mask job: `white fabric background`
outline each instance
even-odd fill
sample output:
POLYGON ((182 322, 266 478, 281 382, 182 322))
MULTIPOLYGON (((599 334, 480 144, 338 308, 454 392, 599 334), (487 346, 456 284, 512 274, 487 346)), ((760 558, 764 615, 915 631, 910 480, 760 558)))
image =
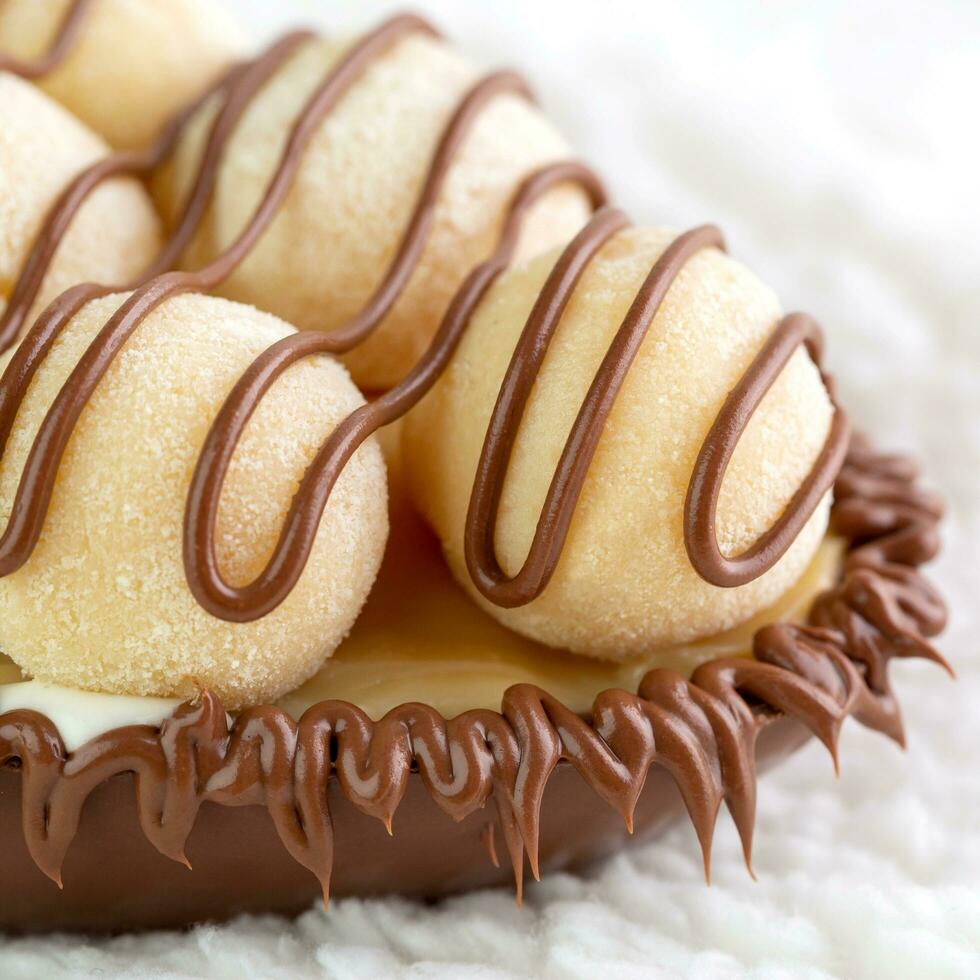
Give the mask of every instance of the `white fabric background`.
MULTIPOLYGON (((762 784, 756 843, 757 884, 747 877, 727 814, 719 821, 712 887, 704 887, 692 830, 680 826, 661 842, 610 862, 587 880, 559 875, 532 889, 522 912, 505 891, 471 895, 430 908, 399 901, 335 902, 329 916, 313 910, 297 922, 244 920, 223 928, 98 942, 70 939, 8 942, 0 948, 0 976, 307 977, 788 977, 980 977, 980 653, 977 580, 980 575, 980 305, 976 101, 980 86, 980 6, 968 2, 812 3, 606 0, 602 3, 426 0, 418 5, 487 65, 514 64, 527 70, 546 105, 582 152, 605 172, 618 200, 642 220, 688 226, 709 219, 723 224, 731 250, 774 285, 788 307, 813 311, 828 329, 830 359, 853 415, 884 444, 915 450, 952 504, 943 559, 934 567, 954 612, 942 646, 960 673, 956 684, 925 664, 899 664, 895 672, 911 742, 905 756, 886 741, 849 724, 842 740, 840 780, 822 748, 812 744, 762 784)), ((330 27, 366 25, 391 9, 387 2, 241 2, 263 32, 301 18, 330 27)))

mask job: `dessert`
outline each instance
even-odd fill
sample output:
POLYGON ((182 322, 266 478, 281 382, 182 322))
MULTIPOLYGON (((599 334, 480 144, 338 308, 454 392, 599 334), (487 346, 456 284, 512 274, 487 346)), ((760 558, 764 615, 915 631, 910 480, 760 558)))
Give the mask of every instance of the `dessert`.
POLYGON ((139 147, 151 141, 168 119, 244 53, 243 37, 236 23, 214 0, 1 0, 0 5, 0 71, 10 71, 32 80, 115 147, 139 147))
POLYGON ((82 200, 69 226, 59 230, 56 251, 44 256, 35 247, 50 210, 86 173, 104 165, 108 149, 102 140, 32 85, 8 73, 0 72, 0 201, 2 205, 2 232, 0 239, 0 346, 6 346, 17 335, 22 323, 38 313, 53 298, 72 285, 92 279, 124 283, 140 273, 160 248, 160 223, 143 188, 134 180, 117 176, 101 182, 82 200), (27 263, 33 251, 36 259, 27 263), (14 321, 13 307, 19 307, 14 321))
POLYGON ((511 628, 553 646, 608 659, 636 658, 655 646, 708 636, 747 620, 787 591, 810 561, 827 528, 831 481, 846 447, 846 433, 815 366, 797 339, 768 374, 774 382, 739 438, 723 481, 711 531, 724 555, 742 554, 785 512, 834 432, 807 518, 768 572, 741 575, 738 585, 709 580, 685 547, 685 499, 697 456, 726 398, 774 334, 780 316, 775 296, 743 267, 719 251, 721 233, 707 228, 679 237, 670 231, 626 229, 624 216, 604 212, 565 250, 555 250, 500 277, 474 314, 452 362, 431 394, 407 417, 405 457, 418 506, 440 535, 452 571, 480 603, 511 628), (634 324, 635 342, 622 346, 610 370, 623 384, 610 380, 590 392, 595 376, 623 322, 634 324), (545 533, 537 532, 533 557, 527 555, 567 439, 572 448, 559 467, 572 490, 548 499, 545 533), (597 409, 587 422, 578 412, 586 400, 597 409), (585 481, 578 490, 572 466, 579 466, 585 481), (597 437, 591 461, 588 428, 597 437))
MULTIPOLYGON (((189 482, 210 423, 233 384, 259 353, 294 331, 275 317, 225 300, 192 294, 171 298, 147 316, 106 371, 73 426, 58 460, 50 411, 56 403, 66 411, 69 376, 128 297, 124 294, 93 299, 68 321, 42 358, 32 357, 42 332, 30 332, 19 348, 4 356, 3 468, 0 474, 0 511, 15 515, 46 495, 44 472, 26 465, 30 454, 44 459, 49 480, 55 476, 41 534, 28 555, 28 535, 13 536, 30 518, 10 521, 0 561, 0 648, 32 677, 71 688, 156 697, 193 697, 202 686, 214 692, 229 709, 273 700, 307 680, 349 631, 375 578, 387 532, 385 476, 379 448, 370 441, 345 466, 318 525, 304 573, 286 601, 271 614, 248 623, 227 622, 204 611, 187 587, 179 543, 189 482), (13 382, 33 359, 36 368, 28 388, 13 382)), ((340 364, 322 356, 291 367, 260 403, 236 449, 217 501, 214 554, 222 575, 235 584, 249 581, 267 560, 304 470, 335 425, 364 403, 340 364)))
MULTIPOLYGON (((304 159, 371 71, 408 50, 433 65, 429 25, 404 15, 363 36, 330 64, 310 34, 293 33, 217 81, 142 150, 117 154, 88 176, 93 187, 114 173, 185 177, 164 244, 135 282, 74 285, 29 326, 23 299, 6 311, 7 351, 0 381, 1 604, 12 606, 0 669, 0 833, 11 843, 0 889, 0 925, 10 930, 147 928, 247 912, 299 912, 317 893, 438 895, 513 878, 581 864, 650 834, 686 810, 709 866, 713 822, 726 804, 750 861, 757 772, 814 734, 835 754, 838 729, 849 715, 901 741, 901 720, 886 677, 891 657, 943 658, 928 642, 945 624, 942 600, 918 569, 936 553, 940 502, 916 485, 915 468, 852 437, 821 365, 819 330, 806 315, 781 316, 770 291, 719 251, 721 233, 709 226, 681 235, 631 229, 588 166, 548 157, 509 177, 493 230, 443 295, 444 313, 391 357, 389 387, 364 401, 329 355, 349 355, 386 338, 391 311, 416 288, 447 188, 481 119, 522 85, 510 74, 474 84, 427 134, 428 163, 403 177, 416 196, 356 302, 335 283, 346 318, 331 330, 301 329, 206 294, 258 274, 248 267, 295 191, 301 214, 304 159), (223 162, 250 113, 276 92, 294 105, 288 126, 274 117, 277 153, 229 239, 200 256, 220 209, 223 162), (557 191, 573 205, 527 257, 528 230, 557 191), (384 474, 374 434, 381 433, 391 472, 391 538, 385 545, 384 474), (77 540, 90 523, 108 544, 101 558, 77 540), (628 535, 610 535, 619 483, 628 535), (384 547, 378 581, 346 639, 337 646, 370 587, 384 547), (605 564, 583 559, 596 540, 611 554, 605 564), (239 637, 261 637, 243 665, 239 637), (288 80, 305 64, 306 88, 288 80)), ((23 268, 44 268, 78 201, 53 206, 23 268)))

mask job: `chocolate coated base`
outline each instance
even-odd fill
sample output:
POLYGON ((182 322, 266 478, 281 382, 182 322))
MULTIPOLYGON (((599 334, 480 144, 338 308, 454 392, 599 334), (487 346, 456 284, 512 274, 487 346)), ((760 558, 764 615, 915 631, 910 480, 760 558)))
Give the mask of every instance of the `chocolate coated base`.
MULTIPOLYGON (((116 932, 186 926, 195 922, 224 920, 239 913, 300 914, 321 897, 316 877, 292 860, 281 844, 265 807, 227 807, 205 802, 187 846, 193 871, 162 856, 146 841, 137 820, 131 776, 116 776, 95 791, 83 810, 80 828, 65 862, 62 891, 38 870, 26 849, 21 829, 19 771, 0 768, 0 838, 3 854, 0 881, 0 928, 8 932, 116 932)), ((331 781, 330 802, 337 843, 331 897, 396 894, 430 899, 485 886, 512 885, 512 874, 499 826, 494 832, 499 868, 491 862, 486 827, 497 823, 493 804, 457 824, 436 807, 417 776, 411 778, 390 838, 380 822, 357 811, 331 781)), ((540 849, 541 872, 580 868, 607 854, 658 834, 685 811, 676 786, 663 768, 652 768, 635 812, 635 834, 630 837, 620 818, 587 787, 572 766, 562 763, 553 774, 543 800, 540 849)), ((780 718, 761 732, 756 753, 760 770, 770 767, 802 744, 808 735, 798 723, 780 718)))

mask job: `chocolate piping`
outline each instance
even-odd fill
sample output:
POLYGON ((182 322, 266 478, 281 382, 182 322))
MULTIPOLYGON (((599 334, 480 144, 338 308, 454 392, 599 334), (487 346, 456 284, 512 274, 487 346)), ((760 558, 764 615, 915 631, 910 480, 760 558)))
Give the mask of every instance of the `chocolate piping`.
POLYGON ((793 313, 784 317, 727 399, 707 435, 697 457, 685 501, 684 518, 684 543, 693 567, 706 581, 721 587, 737 587, 755 579, 769 569, 785 554, 834 482, 846 455, 850 432, 848 420, 835 399, 833 382, 822 368, 823 337, 818 324, 807 314, 793 313), (818 370, 834 409, 830 429, 819 456, 778 520, 738 557, 725 557, 719 549, 715 526, 721 487, 734 451, 755 410, 801 344, 806 348, 818 370))
MULTIPOLYGON (((201 605, 216 616, 238 622, 254 620, 275 608, 290 592, 303 571, 333 486, 350 458, 371 434, 405 414, 428 392, 445 369, 480 299, 510 260, 518 242, 522 219, 534 203, 552 187, 575 179, 598 205, 604 199, 601 185, 584 166, 571 162, 544 167, 527 178, 515 194, 494 254, 471 271, 451 303, 428 350, 402 382, 372 402, 357 409, 337 426, 308 467, 293 499, 276 546, 265 568, 248 585, 232 586, 221 577, 214 541, 221 489, 239 439, 261 398, 289 366, 312 354, 349 349, 366 326, 372 330, 388 307, 388 291, 384 283, 367 309, 378 309, 378 315, 360 316, 335 333, 302 332, 283 338, 256 359, 232 390, 209 431, 192 478, 185 514, 184 565, 189 586, 201 605)), ((424 213, 431 216, 434 197, 424 213)), ((414 239, 411 229, 404 242, 414 239)), ((403 243, 401 255, 411 246, 403 243)))
POLYGON ((30 62, 20 60, 0 50, 0 72, 8 72, 27 80, 36 80, 55 70, 68 55, 77 39, 84 20, 90 11, 93 0, 71 0, 67 9, 47 50, 35 60, 30 62))
MULTIPOLYGON (((347 352, 372 334, 404 290, 424 249, 441 187, 462 141, 484 105, 502 92, 531 96, 521 77, 505 71, 486 77, 470 90, 445 128, 396 256, 372 297, 357 316, 331 333, 306 332, 285 338, 260 356, 237 383, 212 426, 194 474, 185 510, 184 563, 189 587, 201 605, 216 616, 241 623, 262 617, 284 600, 302 574, 333 485, 349 458, 374 431, 404 414, 430 389, 446 366, 481 297, 512 258, 523 216, 543 193, 562 182, 578 183, 597 209, 606 199, 597 177, 579 163, 557 163, 533 173, 515 193, 495 252, 465 279, 427 352, 399 385, 340 424, 308 467, 268 564, 252 582, 236 588, 225 581, 218 566, 214 538, 220 492, 239 437, 263 395, 289 366, 310 355, 347 352)), ((309 34, 290 35, 252 63, 241 67, 220 83, 227 95, 209 134, 195 183, 176 230, 140 285, 106 324, 59 392, 31 448, 0 548, 0 576, 12 573, 28 559, 40 535, 60 462, 78 417, 119 349, 151 311, 173 295, 216 288, 246 258, 286 196, 305 147, 323 119, 375 57, 409 32, 435 32, 421 19, 406 15, 387 22, 356 44, 329 73, 299 114, 261 202, 236 240, 211 264, 193 273, 161 272, 178 257, 204 215, 224 149, 240 116, 264 82, 309 34)), ((579 276, 601 243, 627 222, 619 212, 600 212, 564 253, 561 268, 577 270, 566 282, 553 274, 522 336, 523 359, 515 354, 491 424, 472 495, 466 535, 468 565, 478 588, 494 602, 512 606, 530 601, 544 588, 556 565, 591 458, 617 392, 656 309, 686 259, 702 246, 722 246, 720 233, 709 226, 683 234, 668 248, 649 276, 599 370, 566 445, 525 566, 512 581, 504 576, 493 551, 493 522, 511 446, 541 355, 579 276)), ((798 338, 818 357, 816 330, 798 316, 785 319, 725 404, 700 453, 685 508, 685 541, 694 569, 719 586, 741 584, 763 574, 785 552, 834 478, 846 445, 846 422, 838 407, 824 452, 780 519, 744 555, 727 559, 719 553, 713 530, 718 487, 737 438, 765 390, 783 366, 782 354, 804 321, 809 327, 798 338)), ((0 344, 13 342, 65 227, 84 196, 108 174, 146 167, 166 156, 189 116, 183 113, 150 151, 129 159, 115 156, 77 180, 50 214, 0 331, 0 344)), ((17 350, 0 384, 0 453, 29 383, 56 337, 85 303, 114 290, 86 284, 65 293, 45 311, 17 350)))
POLYGON ((756 794, 754 747, 758 731, 777 714, 797 719, 826 745, 834 757, 841 723, 849 715, 901 742, 902 732, 897 706, 887 684, 886 665, 892 656, 923 656, 946 665, 927 641, 944 626, 944 609, 913 561, 880 560, 873 548, 902 536, 907 554, 920 554, 933 538, 938 518, 895 457, 878 456, 859 443, 845 463, 840 480, 848 486, 845 516, 854 533, 842 581, 816 600, 809 625, 775 624, 756 633, 753 659, 721 658, 699 666, 690 679, 663 668, 647 673, 635 694, 613 689, 597 695, 590 718, 575 714, 537 686, 516 684, 504 694, 501 713, 475 709, 448 721, 424 704, 402 704, 374 723, 356 706, 333 700, 313 705, 298 722, 269 705, 244 711, 232 723, 209 691, 178 708, 159 730, 138 725, 104 733, 69 755, 53 722, 36 712, 19 710, 0 715, 0 762, 22 769, 23 826, 28 848, 39 868, 56 882, 89 793, 115 774, 133 772, 141 826, 148 840, 163 854, 186 864, 184 846, 202 802, 266 805, 288 853, 318 876, 327 897, 334 844, 326 788, 333 777, 352 804, 393 830, 398 804, 415 769, 435 802, 450 818, 461 819, 494 800, 520 895, 524 853, 536 877, 539 810, 549 775, 561 760, 573 765, 588 785, 629 823, 651 764, 665 767, 676 781, 701 844, 707 873, 714 823, 723 801, 731 812, 750 865, 756 794), (908 550, 909 508, 918 514, 918 546, 908 550), (892 590, 899 569, 901 596, 892 590))

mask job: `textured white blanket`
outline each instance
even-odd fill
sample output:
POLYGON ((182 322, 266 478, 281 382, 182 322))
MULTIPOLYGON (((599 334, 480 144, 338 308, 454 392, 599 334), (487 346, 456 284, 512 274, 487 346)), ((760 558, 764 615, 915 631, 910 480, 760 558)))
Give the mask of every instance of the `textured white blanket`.
MULTIPOLYGON (((850 723, 842 738, 840 779, 823 749, 812 744, 762 783, 756 842, 756 883, 747 876, 728 817, 719 820, 712 886, 704 886, 693 832, 680 826, 661 842, 610 862, 587 880, 559 875, 532 889, 521 912, 507 891, 477 894, 429 907, 397 901, 336 902, 328 916, 314 910, 298 921, 241 921, 226 927, 103 942, 68 939, 19 941, 0 944, 0 976, 307 977, 722 977, 975 978, 980 975, 980 652, 980 252, 976 94, 980 89, 980 8, 963 2, 752 3, 496 0, 492 4, 429 0, 418 5, 486 62, 522 65, 559 123, 608 177, 616 197, 641 219, 683 226, 714 219, 726 229, 731 250, 775 286, 787 306, 813 312, 827 327, 830 363, 854 417, 884 445, 915 450, 951 503, 944 556, 934 568, 954 611, 942 647, 960 673, 956 684, 928 664, 899 664, 894 671, 910 737, 907 753, 850 723)), ((391 9, 388 3, 239 1, 265 31, 296 19, 318 20, 332 28, 364 24, 391 9)))

